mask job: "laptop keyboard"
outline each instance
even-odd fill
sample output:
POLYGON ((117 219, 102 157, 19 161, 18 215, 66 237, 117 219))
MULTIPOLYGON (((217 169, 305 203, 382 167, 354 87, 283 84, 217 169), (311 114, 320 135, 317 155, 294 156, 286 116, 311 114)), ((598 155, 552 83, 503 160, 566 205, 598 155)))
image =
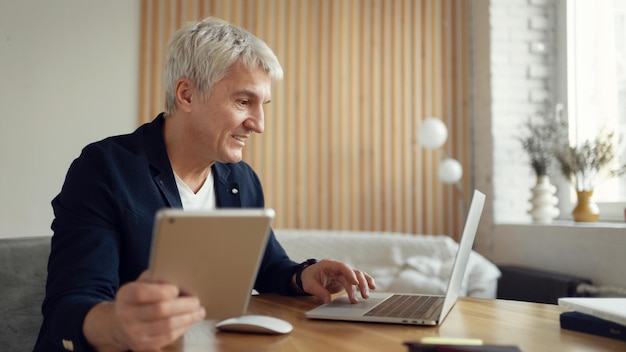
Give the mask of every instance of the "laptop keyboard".
POLYGON ((390 297, 364 314, 366 316, 389 317, 393 317, 419 319, 430 319, 436 313, 438 314, 444 299, 443 297, 439 296, 399 295, 401 294, 395 294, 390 297))

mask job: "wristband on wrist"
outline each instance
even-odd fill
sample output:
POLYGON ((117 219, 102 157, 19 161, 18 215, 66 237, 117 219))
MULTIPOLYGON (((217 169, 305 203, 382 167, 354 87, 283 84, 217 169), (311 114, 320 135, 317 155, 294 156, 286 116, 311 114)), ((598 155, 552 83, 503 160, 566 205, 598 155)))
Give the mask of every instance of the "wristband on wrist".
POLYGON ((314 264, 317 263, 317 259, 309 259, 299 264, 299 265, 296 271, 295 276, 295 280, 297 287, 301 290, 299 291, 305 292, 303 288, 302 277, 302 273, 305 268, 314 264))

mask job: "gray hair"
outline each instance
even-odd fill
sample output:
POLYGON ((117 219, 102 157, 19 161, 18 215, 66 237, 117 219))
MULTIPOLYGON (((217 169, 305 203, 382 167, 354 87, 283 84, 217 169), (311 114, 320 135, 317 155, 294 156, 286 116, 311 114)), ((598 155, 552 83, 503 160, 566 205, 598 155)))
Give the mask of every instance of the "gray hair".
POLYGON ((265 42, 245 30, 220 19, 209 17, 198 22, 190 23, 176 32, 171 38, 167 48, 164 76, 165 92, 165 116, 171 115, 177 109, 175 96, 176 82, 182 77, 186 77, 198 88, 201 93, 207 95, 214 84, 224 77, 230 67, 237 62, 241 62, 248 70, 256 70, 261 64, 272 80, 280 80, 283 76, 283 70, 276 56, 265 42))

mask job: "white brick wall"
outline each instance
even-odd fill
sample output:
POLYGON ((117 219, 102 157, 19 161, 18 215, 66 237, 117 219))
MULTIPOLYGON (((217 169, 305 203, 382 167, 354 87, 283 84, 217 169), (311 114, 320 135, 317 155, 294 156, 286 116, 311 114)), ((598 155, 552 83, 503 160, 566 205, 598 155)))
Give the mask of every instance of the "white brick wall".
POLYGON ((531 219, 526 212, 529 208, 530 188, 535 184, 535 175, 519 142, 516 138, 525 119, 540 110, 545 101, 555 101, 555 50, 555 0, 474 0, 470 2, 470 57, 472 116, 474 124, 475 168, 474 172, 476 187, 488 193, 492 207, 486 208, 481 224, 487 235, 477 238, 477 248, 486 253, 492 252, 492 241, 489 229, 499 223, 527 222, 531 219))

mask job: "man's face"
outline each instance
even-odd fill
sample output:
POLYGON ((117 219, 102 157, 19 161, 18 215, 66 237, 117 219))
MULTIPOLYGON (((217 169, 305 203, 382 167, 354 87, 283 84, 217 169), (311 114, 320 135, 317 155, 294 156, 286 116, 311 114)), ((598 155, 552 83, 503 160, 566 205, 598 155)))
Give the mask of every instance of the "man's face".
POLYGON ((202 158, 211 162, 220 162, 229 163, 241 161, 243 148, 247 140, 253 132, 262 133, 264 129, 264 116, 263 105, 270 102, 271 96, 271 79, 268 73, 261 67, 253 71, 249 71, 239 64, 234 64, 224 77, 214 85, 206 98, 200 96, 199 92, 195 91, 196 99, 192 100, 187 133, 194 149, 202 158))

